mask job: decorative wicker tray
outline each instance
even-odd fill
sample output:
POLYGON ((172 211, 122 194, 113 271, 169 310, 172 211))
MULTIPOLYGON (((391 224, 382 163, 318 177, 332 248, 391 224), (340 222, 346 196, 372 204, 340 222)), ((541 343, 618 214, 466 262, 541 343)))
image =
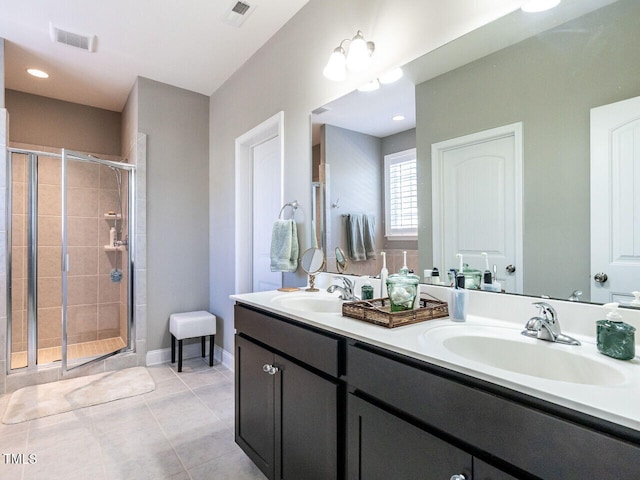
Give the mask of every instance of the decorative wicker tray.
POLYGON ((342 308, 342 315, 375 324, 391 328, 449 316, 447 303, 434 299, 420 298, 420 305, 417 309, 394 312, 390 312, 390 302, 388 298, 381 298, 364 301, 348 302, 343 303, 342 308))

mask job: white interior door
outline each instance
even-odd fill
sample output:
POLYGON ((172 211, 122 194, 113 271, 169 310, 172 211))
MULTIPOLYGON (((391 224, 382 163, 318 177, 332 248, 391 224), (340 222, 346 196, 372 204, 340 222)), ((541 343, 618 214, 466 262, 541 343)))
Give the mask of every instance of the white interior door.
POLYGON ((444 272, 459 265, 456 254, 461 253, 471 269, 485 270, 485 264, 482 252, 488 253, 490 265, 497 264, 497 276, 506 292, 522 293, 522 125, 518 123, 438 143, 432 146, 434 265, 444 272))
POLYGON ((627 304, 632 298, 631 291, 640 290, 640 96, 591 110, 591 283, 591 301, 604 303, 614 301, 627 304), (605 278, 600 274, 606 274, 606 281, 598 282, 605 278))
POLYGON ((282 273, 270 271, 270 249, 273 224, 276 219, 281 207, 281 169, 280 140, 278 136, 253 147, 253 211, 252 234, 253 276, 252 287, 254 292, 272 290, 282 287, 282 273))

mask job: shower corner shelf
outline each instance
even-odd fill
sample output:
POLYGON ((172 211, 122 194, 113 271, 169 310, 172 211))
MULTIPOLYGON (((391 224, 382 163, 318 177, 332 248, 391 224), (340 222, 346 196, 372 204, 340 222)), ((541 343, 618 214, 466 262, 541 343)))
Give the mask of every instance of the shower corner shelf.
POLYGON ((123 245, 118 246, 104 245, 104 250, 108 252, 111 251, 123 251, 125 250, 125 246, 123 245))
POLYGON ((122 215, 120 214, 112 214, 106 213, 103 215, 105 219, 110 220, 118 220, 122 219, 122 215))

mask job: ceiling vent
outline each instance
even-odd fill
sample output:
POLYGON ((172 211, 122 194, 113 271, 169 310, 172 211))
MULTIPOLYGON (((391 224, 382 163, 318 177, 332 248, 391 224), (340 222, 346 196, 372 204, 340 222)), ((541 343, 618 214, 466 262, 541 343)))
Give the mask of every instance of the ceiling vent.
POLYGON ((329 111, 329 109, 325 107, 319 107, 312 111, 312 114, 317 115, 319 115, 328 111, 329 111))
POLYGON ((244 1, 234 1, 230 6, 225 13, 223 17, 223 21, 228 24, 239 28, 255 9, 256 7, 244 1))
POLYGON ((51 40, 55 43, 59 43, 90 52, 95 52, 96 48, 97 38, 95 35, 89 36, 79 34, 64 30, 57 27, 50 23, 50 32, 51 40))

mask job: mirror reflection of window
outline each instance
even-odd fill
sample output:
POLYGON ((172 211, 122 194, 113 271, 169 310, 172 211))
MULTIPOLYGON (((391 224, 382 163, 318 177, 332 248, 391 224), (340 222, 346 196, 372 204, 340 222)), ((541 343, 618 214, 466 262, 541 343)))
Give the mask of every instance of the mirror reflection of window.
POLYGON ((417 190, 416 157, 416 148, 406 150, 384 156, 385 190, 384 194, 385 208, 385 236, 389 239, 416 239, 418 223, 417 190))

